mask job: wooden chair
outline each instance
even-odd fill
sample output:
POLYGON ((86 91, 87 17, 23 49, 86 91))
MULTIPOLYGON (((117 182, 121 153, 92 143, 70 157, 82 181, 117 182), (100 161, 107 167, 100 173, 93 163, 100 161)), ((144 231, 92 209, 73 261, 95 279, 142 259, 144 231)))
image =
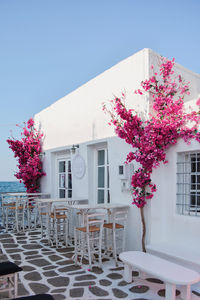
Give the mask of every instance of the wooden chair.
POLYGON ((17 233, 18 232, 25 229, 25 221, 24 223, 25 217, 25 204, 24 199, 16 198, 16 200, 4 204, 5 212, 5 218, 6 232, 8 232, 9 225, 12 225, 12 229, 16 229, 17 233))
POLYGON ((45 203, 39 202, 38 201, 37 206, 38 214, 39 224, 41 228, 41 237, 44 237, 46 230, 46 234, 48 238, 49 236, 49 213, 50 207, 49 203, 43 202, 45 203))
POLYGON ((103 226, 105 218, 105 213, 92 213, 94 214, 89 214, 85 215, 86 226, 82 227, 75 227, 74 231, 75 247, 75 254, 74 256, 75 260, 75 264, 77 264, 78 260, 79 255, 80 257, 81 264, 82 262, 83 257, 87 257, 89 261, 89 266, 91 269, 92 263, 93 258, 94 260, 94 253, 98 254, 99 260, 99 265, 101 268, 102 264, 102 242, 103 226))
POLYGON ((15 205, 14 204, 14 200, 9 196, 8 198, 7 194, 3 194, 2 192, 1 197, 1 208, 2 224, 5 228, 6 226, 6 207, 11 204, 15 205))
POLYGON ((9 195, 9 196, 6 194, 1 194, 1 205, 2 215, 1 213, 2 217, 2 224, 6 229, 7 232, 8 230, 8 219, 7 221, 8 215, 7 207, 10 206, 14 206, 15 204, 15 198, 13 198, 13 197, 9 195), (7 219, 6 216, 7 215, 7 219))
POLYGON ((30 195, 32 196, 27 195, 29 196, 26 199, 26 217, 27 225, 29 230, 34 229, 36 228, 37 224, 38 213, 37 204, 37 195, 35 196, 30 195))
POLYGON ((63 205, 55 205, 53 209, 49 216, 50 220, 49 225, 50 223, 50 229, 49 229, 51 241, 52 245, 55 241, 56 244, 56 248, 58 248, 59 242, 62 240, 64 240, 65 245, 67 246, 68 242, 68 215, 67 217, 68 209, 63 205))
POLYGON ((107 232, 105 232, 105 243, 107 250, 112 250, 115 261, 116 266, 118 265, 117 256, 117 246, 119 245, 123 252, 125 249, 125 236, 127 224, 128 209, 124 209, 122 210, 114 211, 111 215, 112 222, 105 223, 103 226, 107 232), (108 242, 112 240, 112 246, 110 249, 108 246, 108 242), (120 237, 120 232, 122 235, 121 240, 120 237), (109 232, 110 234, 111 232, 111 238, 110 236, 109 232), (117 244, 117 240, 119 240, 118 242, 117 244))

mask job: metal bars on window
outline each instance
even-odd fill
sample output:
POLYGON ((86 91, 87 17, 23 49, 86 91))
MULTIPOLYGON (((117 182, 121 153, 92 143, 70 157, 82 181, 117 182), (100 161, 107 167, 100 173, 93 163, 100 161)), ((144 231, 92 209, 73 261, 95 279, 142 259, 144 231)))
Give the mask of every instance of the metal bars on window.
POLYGON ((187 152, 178 154, 177 167, 177 212, 180 214, 198 216, 200 216, 200 152, 187 152))

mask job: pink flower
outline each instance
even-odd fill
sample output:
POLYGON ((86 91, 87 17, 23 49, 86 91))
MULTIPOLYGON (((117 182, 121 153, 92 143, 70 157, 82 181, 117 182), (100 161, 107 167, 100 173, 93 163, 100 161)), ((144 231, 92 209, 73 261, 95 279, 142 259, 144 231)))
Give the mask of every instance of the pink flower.
POLYGON ((27 123, 27 127, 30 128, 34 126, 34 120, 31 118, 30 118, 27 123))
POLYGON ((24 133, 25 136, 29 136, 29 131, 25 128, 23 133, 24 133))
POLYGON ((198 98, 197 102, 196 100, 196 105, 199 106, 200 106, 200 98, 198 98))
POLYGON ((28 192, 36 192, 39 188, 38 182, 40 178, 46 174, 42 170, 42 163, 39 156, 42 151, 41 147, 41 143, 43 135, 38 133, 33 126, 34 122, 32 118, 27 122, 27 128, 26 126, 26 122, 24 127, 21 141, 13 138, 7 140, 9 147, 14 152, 14 156, 18 159, 18 167, 19 171, 14 175, 22 182, 23 182, 28 192))
MULTIPOLYGON (((167 164, 166 156, 166 152, 169 147, 176 144, 179 138, 183 138, 185 142, 189 143, 191 139, 195 139, 200 142, 200 132, 197 130, 200 123, 200 114, 196 112, 186 113, 184 110, 184 96, 189 94, 189 86, 180 75, 176 78, 172 78, 174 63, 175 59, 169 60, 164 58, 160 68, 160 80, 156 79, 157 72, 150 78, 141 82, 142 91, 139 89, 135 91, 136 94, 143 95, 143 92, 149 92, 152 96, 153 103, 151 108, 152 110, 148 120, 144 121, 140 118, 134 110, 125 108, 125 94, 122 95, 122 99, 116 98, 110 101, 114 111, 105 110, 111 115, 111 123, 115 128, 115 133, 134 148, 127 156, 127 164, 134 160, 139 163, 141 167, 135 171, 132 177, 131 183, 133 191, 133 204, 140 208, 146 204, 146 200, 150 200, 156 191, 156 187, 152 182, 151 177, 153 169, 158 167, 161 162, 167 164), (191 128, 187 127, 189 122, 195 125, 191 128)), ((200 107, 200 97, 196 104, 200 107)))

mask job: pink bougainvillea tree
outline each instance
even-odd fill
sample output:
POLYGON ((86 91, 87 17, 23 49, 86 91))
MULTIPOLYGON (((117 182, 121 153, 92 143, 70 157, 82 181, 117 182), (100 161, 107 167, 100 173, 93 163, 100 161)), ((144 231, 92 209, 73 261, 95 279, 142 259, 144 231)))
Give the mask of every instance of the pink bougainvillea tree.
POLYGON ((37 131, 34 125, 34 121, 31 117, 24 125, 21 135, 22 137, 20 141, 12 137, 7 140, 10 149, 14 152, 14 156, 18 159, 18 167, 19 171, 14 176, 22 182, 23 182, 25 186, 28 193, 33 193, 39 191, 39 179, 45 174, 42 169, 42 164, 41 157, 42 149, 41 145, 43 134, 37 131))
MULTIPOLYGON (((153 169, 158 167, 161 162, 167 163, 166 156, 166 150, 171 146, 176 144, 180 137, 189 144, 191 139, 195 139, 200 143, 200 134, 199 130, 200 118, 200 110, 187 112, 184 109, 184 99, 185 95, 189 94, 189 86, 184 81, 181 75, 177 76, 174 75, 174 60, 169 60, 162 58, 159 74, 155 71, 152 65, 153 76, 149 79, 141 82, 141 89, 136 90, 135 93, 141 95, 148 92, 151 105, 149 116, 147 120, 143 120, 135 110, 126 108, 125 101, 126 97, 123 92, 121 98, 117 97, 110 101, 112 107, 110 108, 104 104, 103 108, 111 117, 111 123, 114 125, 116 134, 134 148, 127 156, 126 163, 134 161, 138 162, 140 167, 133 173, 131 184, 133 192, 133 204, 140 208, 141 218, 143 227, 142 240, 142 245, 143 251, 146 251, 145 246, 145 239, 146 229, 143 208, 149 199, 153 198, 153 193, 156 192, 156 186, 152 181, 151 177, 153 169)), ((200 98, 196 104, 200 107, 200 98)))

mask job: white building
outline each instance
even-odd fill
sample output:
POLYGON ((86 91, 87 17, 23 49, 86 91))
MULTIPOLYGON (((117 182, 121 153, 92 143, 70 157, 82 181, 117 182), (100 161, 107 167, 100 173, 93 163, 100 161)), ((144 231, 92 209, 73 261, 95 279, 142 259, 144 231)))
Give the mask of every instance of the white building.
MULTIPOLYGON (((122 91, 126 91, 127 105, 146 115, 149 109, 149 97, 135 95, 134 90, 140 88, 141 80, 148 79, 151 75, 151 65, 158 65, 160 56, 148 48, 143 50, 124 60, 98 76, 37 114, 34 119, 40 124, 41 130, 45 135, 43 148, 45 152, 44 161, 44 169, 47 174, 42 180, 42 192, 51 192, 52 197, 62 197, 78 199, 89 199, 89 203, 110 202, 130 204, 130 213, 128 221, 127 249, 141 249, 141 226, 139 209, 131 205, 132 196, 129 187, 129 176, 123 176, 119 174, 119 166, 123 165, 127 154, 132 148, 115 135, 113 127, 108 125, 109 117, 102 112, 102 102, 106 102, 116 96, 120 96, 122 91), (73 144, 80 147, 72 153, 73 144)), ((169 161, 168 165, 162 165, 153 172, 153 181, 157 186, 157 191, 151 201, 145 208, 147 224, 147 236, 146 241, 148 249, 155 252, 159 255, 168 255, 172 258, 183 257, 187 262, 191 259, 190 265, 196 261, 200 271, 200 208, 200 145, 193 141, 190 146, 179 140, 177 145, 170 148, 167 154, 169 161), (194 208, 190 208, 193 203, 194 208)), ((200 95, 200 76, 176 64, 175 73, 181 74, 185 80, 190 82, 190 95, 185 98, 186 105, 195 102, 200 95)))

